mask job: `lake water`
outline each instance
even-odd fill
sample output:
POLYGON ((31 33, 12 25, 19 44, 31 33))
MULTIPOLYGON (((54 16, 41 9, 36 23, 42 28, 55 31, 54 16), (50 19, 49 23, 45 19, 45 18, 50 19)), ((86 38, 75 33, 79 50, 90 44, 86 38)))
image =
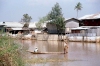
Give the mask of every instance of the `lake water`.
MULTIPOLYGON (((68 49, 68 53, 66 54, 33 54, 29 52, 27 52, 27 54, 25 56, 27 60, 31 60, 35 58, 51 59, 68 59, 68 61, 64 61, 58 62, 60 61, 56 62, 50 62, 38 63, 34 63, 30 62, 32 63, 27 63, 26 66, 100 66, 100 44, 98 43, 89 43, 73 42, 69 42, 68 44, 69 48, 68 49)), ((21 46, 22 44, 22 49, 26 49, 24 50, 33 52, 36 46, 39 50, 39 51, 44 52, 64 52, 63 50, 64 46, 64 42, 52 41, 35 41, 31 40, 33 41, 29 40, 20 40, 21 46)))

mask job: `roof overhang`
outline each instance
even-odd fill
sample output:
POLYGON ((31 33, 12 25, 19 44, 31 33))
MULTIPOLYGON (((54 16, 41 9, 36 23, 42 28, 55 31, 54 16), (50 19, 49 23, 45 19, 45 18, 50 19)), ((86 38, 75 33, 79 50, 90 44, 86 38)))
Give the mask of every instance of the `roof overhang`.
POLYGON ((28 28, 10 28, 13 30, 31 30, 28 28))
POLYGON ((88 28, 76 27, 78 28, 71 28, 71 30, 87 30, 88 28))

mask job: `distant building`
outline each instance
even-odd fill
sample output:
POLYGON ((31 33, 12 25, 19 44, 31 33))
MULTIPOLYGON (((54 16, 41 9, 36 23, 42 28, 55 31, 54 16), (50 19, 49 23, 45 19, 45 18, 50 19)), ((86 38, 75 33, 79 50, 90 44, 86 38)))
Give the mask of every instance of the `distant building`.
MULTIPOLYGON (((80 26, 80 20, 79 20, 75 18, 69 18, 71 19, 67 19, 65 22, 65 29, 66 27, 65 32, 67 33, 71 33, 73 31, 70 29, 75 28, 76 28, 80 26)), ((77 31, 76 30, 76 32, 77 32, 77 31)))
MULTIPOLYGON (((69 18, 71 19, 68 19, 64 21, 65 25, 65 30, 62 31, 62 33, 65 33, 63 34, 67 33, 71 33, 71 28, 76 28, 80 26, 80 20, 73 18, 69 18)), ((48 33, 53 34, 57 34, 57 28, 55 24, 51 23, 47 23, 47 25, 48 33)), ((61 31, 59 32, 61 33, 61 31)))
POLYGON ((53 23, 48 22, 46 26, 49 34, 57 34, 57 28, 55 24, 53 23))
POLYGON ((97 35, 95 36, 100 36, 100 13, 95 14, 87 15, 86 15, 78 19, 80 20, 82 24, 81 23, 81 27, 84 27, 89 28, 87 32, 87 33, 91 33, 97 35))

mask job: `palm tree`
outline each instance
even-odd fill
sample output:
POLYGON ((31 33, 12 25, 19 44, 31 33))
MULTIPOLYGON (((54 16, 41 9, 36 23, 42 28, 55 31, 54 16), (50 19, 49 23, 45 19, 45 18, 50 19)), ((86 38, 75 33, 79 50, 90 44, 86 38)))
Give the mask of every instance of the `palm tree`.
POLYGON ((75 7, 75 8, 77 12, 77 16, 76 19, 78 16, 78 11, 82 9, 82 4, 79 2, 78 2, 75 7))

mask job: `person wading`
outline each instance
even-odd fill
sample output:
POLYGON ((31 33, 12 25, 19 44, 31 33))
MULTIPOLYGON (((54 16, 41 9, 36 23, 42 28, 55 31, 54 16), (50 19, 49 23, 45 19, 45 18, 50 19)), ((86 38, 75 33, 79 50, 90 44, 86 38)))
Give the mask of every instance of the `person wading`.
POLYGON ((64 44, 64 54, 67 53, 68 53, 68 45, 66 44, 64 44))

